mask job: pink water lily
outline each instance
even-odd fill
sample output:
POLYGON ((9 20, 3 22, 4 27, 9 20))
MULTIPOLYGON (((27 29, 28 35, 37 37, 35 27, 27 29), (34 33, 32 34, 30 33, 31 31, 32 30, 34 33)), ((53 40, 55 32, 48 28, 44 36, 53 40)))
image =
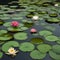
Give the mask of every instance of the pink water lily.
POLYGON ((20 26, 19 25, 19 22, 15 21, 12 21, 11 24, 11 26, 16 27, 20 26))
POLYGON ((34 33, 38 31, 34 28, 33 28, 29 31, 32 33, 34 33))

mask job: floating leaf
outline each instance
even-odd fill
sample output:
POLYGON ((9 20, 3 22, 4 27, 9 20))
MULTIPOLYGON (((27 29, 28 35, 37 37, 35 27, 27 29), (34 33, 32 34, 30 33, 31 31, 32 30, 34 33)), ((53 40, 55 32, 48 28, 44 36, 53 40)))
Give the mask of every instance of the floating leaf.
POLYGON ((0 25, 4 24, 4 21, 0 20, 0 25))
POLYGON ((3 17, 0 19, 5 20, 7 20, 11 18, 9 17, 3 17))
POLYGON ((9 31, 14 32, 23 31, 21 28, 17 27, 11 27, 7 28, 8 30, 9 31))
POLYGON ((48 15, 51 17, 55 17, 59 16, 55 13, 52 13, 48 15))
POLYGON ((50 51, 51 47, 50 45, 46 44, 41 44, 37 46, 37 48, 41 53, 45 53, 50 51))
POLYGON ((55 53, 56 52, 50 51, 49 52, 50 57, 51 57, 56 60, 60 60, 60 55, 55 53))
POLYGON ((47 30, 43 30, 38 33, 42 36, 47 36, 52 34, 52 32, 47 30))
POLYGON ((0 52, 0 58, 2 58, 3 54, 4 53, 0 52))
POLYGON ((33 59, 42 59, 47 55, 44 53, 39 52, 41 51, 36 50, 35 50, 31 52, 30 55, 33 59))
POLYGON ((52 35, 48 36, 47 36, 44 38, 48 41, 53 41, 51 42, 56 41, 60 39, 56 36, 52 35))
POLYGON ((25 21, 24 26, 29 28, 33 26, 34 25, 33 21, 32 23, 26 22, 25 21))
POLYGON ((7 50, 11 47, 18 47, 19 46, 18 42, 14 41, 8 41, 10 42, 5 42, 7 43, 3 44, 2 49, 2 51, 7 52, 9 51, 7 50))
POLYGON ((31 43, 36 44, 40 44, 44 42, 43 39, 39 38, 32 38, 31 41, 31 43))
POLYGON ((7 30, 0 30, 0 35, 3 34, 7 33, 7 30))
POLYGON ((53 45, 52 50, 56 53, 60 54, 60 45, 53 45))
POLYGON ((60 44, 60 37, 58 41, 57 39, 57 43, 60 44))
POLYGON ((5 23, 4 24, 5 27, 10 27, 11 25, 11 23, 9 22, 7 22, 5 23))
POLYGON ((27 30, 29 28, 25 27, 21 27, 22 30, 27 30))
POLYGON ((20 50, 24 52, 28 52, 33 50, 35 48, 33 44, 28 42, 24 42, 23 44, 22 42, 19 48, 20 50))
POLYGON ((14 34, 14 38, 18 40, 23 40, 27 39, 27 33, 23 32, 18 33, 14 34))
POLYGON ((46 22, 51 23, 59 23, 60 21, 59 19, 55 18, 49 18, 51 19, 47 19, 46 22))
POLYGON ((13 20, 18 20, 22 19, 22 17, 12 17, 13 20))
POLYGON ((0 35, 0 40, 3 41, 9 40, 12 39, 12 35, 7 33, 7 34, 0 35))

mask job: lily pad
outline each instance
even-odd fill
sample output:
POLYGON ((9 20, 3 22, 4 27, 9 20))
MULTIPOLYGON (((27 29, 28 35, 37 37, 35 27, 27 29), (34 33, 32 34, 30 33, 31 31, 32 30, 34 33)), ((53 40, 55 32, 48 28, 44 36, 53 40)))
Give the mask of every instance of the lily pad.
POLYGON ((27 39, 27 33, 23 32, 18 33, 14 34, 14 38, 18 40, 23 40, 27 39))
POLYGON ((40 14, 47 14, 47 11, 39 11, 41 12, 37 12, 40 14))
POLYGON ((51 23, 59 23, 60 21, 59 19, 55 18, 49 18, 51 19, 47 19, 46 22, 51 23))
POLYGON ((35 47, 32 43, 26 42, 23 43, 22 42, 19 48, 20 50, 24 52, 28 52, 34 50, 35 47))
POLYGON ((40 44, 44 42, 43 39, 39 38, 32 38, 31 41, 31 43, 36 44, 40 44))
POLYGON ((29 23, 31 22, 24 22, 24 26, 29 28, 33 26, 35 24, 33 22, 29 23))
POLYGON ((59 16, 55 13, 52 13, 48 15, 51 17, 55 17, 59 16))
POLYGON ((33 59, 41 59, 45 58, 46 54, 44 53, 39 52, 41 51, 35 50, 31 52, 30 55, 33 59))
POLYGON ((29 28, 25 27, 21 27, 22 30, 27 30, 29 28))
POLYGON ((29 14, 25 17, 30 18, 31 18, 35 15, 32 14, 29 14))
POLYGON ((60 55, 55 53, 56 52, 50 51, 49 52, 50 57, 56 60, 60 60, 60 55))
POLYGON ((51 50, 51 46, 47 44, 41 44, 37 46, 37 48, 41 53, 45 53, 50 51, 51 50))
POLYGON ((4 24, 5 27, 10 27, 11 25, 11 23, 9 22, 7 22, 5 23, 4 24))
POLYGON ((57 43, 60 44, 60 40, 58 40, 57 43))
POLYGON ((0 30, 0 35, 3 34, 5 34, 9 32, 6 30, 0 30))
POLYGON ((51 42, 56 41, 60 39, 56 36, 52 35, 48 36, 47 36, 44 38, 48 41, 53 41, 51 42))
POLYGON ((4 21, 0 20, 0 25, 4 24, 4 21))
POLYGON ((0 40, 3 41, 9 40, 12 39, 12 35, 7 33, 5 34, 1 34, 0 36, 0 40))
POLYGON ((51 5, 51 3, 47 2, 45 2, 41 5, 44 7, 52 6, 51 5))
POLYGON ((0 52, 0 58, 2 58, 3 54, 4 53, 0 52))
POLYGON ((22 19, 22 17, 12 17, 13 20, 18 20, 22 19))
POLYGON ((8 41, 10 42, 5 42, 7 43, 3 44, 2 49, 2 51, 7 52, 9 51, 7 50, 11 47, 18 47, 19 46, 18 42, 14 41, 8 41))
POLYGON ((52 48, 52 50, 56 53, 60 54, 60 45, 54 45, 52 48))
POLYGON ((52 32, 47 30, 43 30, 38 33, 42 36, 47 36, 52 34, 52 32))
POLYGON ((14 32, 23 31, 21 28, 17 27, 11 27, 7 28, 8 30, 9 31, 14 32))
POLYGON ((3 17, 0 19, 5 20, 7 20, 11 18, 9 17, 3 17))

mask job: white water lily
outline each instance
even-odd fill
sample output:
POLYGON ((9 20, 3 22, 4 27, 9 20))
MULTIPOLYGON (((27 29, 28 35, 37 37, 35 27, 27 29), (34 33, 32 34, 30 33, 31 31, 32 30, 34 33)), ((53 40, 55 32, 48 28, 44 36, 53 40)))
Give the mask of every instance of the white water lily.
POLYGON ((33 19, 34 20, 38 20, 39 18, 39 16, 33 16, 32 20, 33 19))
POLYGON ((53 5, 56 6, 58 6, 58 4, 53 5))
POLYGON ((17 51, 12 47, 10 48, 9 49, 7 54, 6 52, 6 54, 15 56, 18 51, 17 51))

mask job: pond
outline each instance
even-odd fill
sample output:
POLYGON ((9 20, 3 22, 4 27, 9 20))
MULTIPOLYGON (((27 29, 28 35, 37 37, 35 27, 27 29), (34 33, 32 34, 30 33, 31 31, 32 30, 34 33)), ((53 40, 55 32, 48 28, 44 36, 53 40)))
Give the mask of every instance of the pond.
POLYGON ((17 6, 15 3, 15 5, 11 3, 7 5, 1 5, 0 8, 0 60, 21 60, 19 59, 24 60, 60 60, 60 3, 58 2, 45 2, 43 3, 39 4, 41 3, 21 4, 17 3, 17 6))

